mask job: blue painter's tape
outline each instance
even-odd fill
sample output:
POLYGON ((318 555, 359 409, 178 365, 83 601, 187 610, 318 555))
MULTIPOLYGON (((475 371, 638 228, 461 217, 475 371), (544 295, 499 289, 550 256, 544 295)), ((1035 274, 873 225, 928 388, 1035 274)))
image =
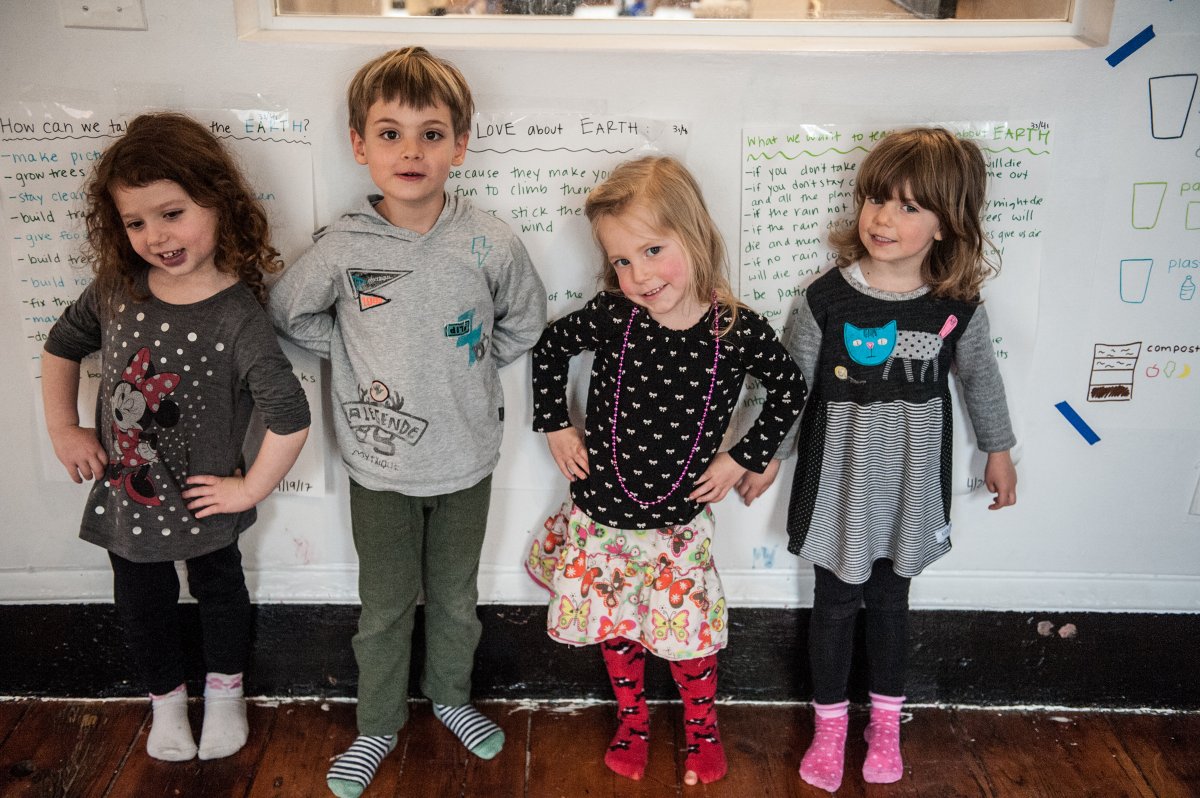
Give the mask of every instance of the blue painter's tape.
POLYGON ((1054 406, 1064 417, 1090 445, 1093 445, 1101 439, 1092 428, 1082 419, 1068 402, 1062 401, 1054 406))
POLYGON ((1155 37, 1155 33, 1153 29, 1153 25, 1149 25, 1116 50, 1105 58, 1111 67, 1116 67, 1129 56, 1147 43, 1155 37))

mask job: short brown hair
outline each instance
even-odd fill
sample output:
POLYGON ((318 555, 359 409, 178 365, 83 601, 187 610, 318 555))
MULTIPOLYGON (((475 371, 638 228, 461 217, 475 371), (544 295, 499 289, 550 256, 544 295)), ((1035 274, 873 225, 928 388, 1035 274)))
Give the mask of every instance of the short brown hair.
POLYGON ((455 138, 469 132, 474 110, 474 104, 468 84, 459 70, 450 62, 434 56, 423 47, 412 46, 385 53, 361 67, 347 87, 347 101, 350 127, 361 136, 365 134, 365 124, 370 107, 378 101, 390 102, 395 101, 418 110, 428 108, 441 103, 449 108, 455 138))
MULTIPOLYGON (((943 240, 935 240, 922 268, 922 278, 936 296, 976 302, 985 279, 998 272, 998 263, 991 260, 984 248, 996 250, 984 233, 981 219, 986 193, 986 164, 979 147, 942 127, 906 129, 889 134, 877 144, 860 165, 855 190, 856 211, 860 212, 865 201, 870 198, 885 200, 897 196, 905 196, 937 215, 943 240)), ((856 224, 831 233, 830 243, 837 253, 837 266, 846 267, 867 255, 856 224)))

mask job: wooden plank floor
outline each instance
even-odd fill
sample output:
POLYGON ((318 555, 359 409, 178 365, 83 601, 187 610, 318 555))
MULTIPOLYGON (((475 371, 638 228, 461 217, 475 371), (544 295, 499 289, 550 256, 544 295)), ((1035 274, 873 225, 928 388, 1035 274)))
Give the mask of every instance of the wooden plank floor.
MULTIPOLYGON (((418 798, 652 798, 787 798, 828 795, 803 783, 795 772, 812 729, 810 709, 796 705, 721 705, 720 716, 730 772, 719 784, 683 787, 681 714, 677 704, 652 704, 651 761, 644 780, 635 783, 613 775, 601 761, 613 724, 614 706, 501 703, 485 703, 485 710, 503 726, 509 743, 497 758, 487 763, 469 756, 433 718, 427 703, 416 703, 395 753, 386 760, 366 796, 418 798)), ((1001 797, 1080 796, 1200 797, 1200 714, 1148 714, 1005 711, 916 707, 902 729, 907 776, 895 785, 864 785, 858 771, 866 748, 860 737, 865 711, 852 711, 846 778, 838 796, 1001 797)), ((150 718, 145 701, 0 701, 0 798, 324 798, 327 762, 355 735, 354 708, 350 703, 254 702, 250 706, 251 741, 240 753, 225 760, 171 764, 152 760, 143 751, 150 718)), ((203 706, 194 701, 191 710, 194 729, 199 727, 203 706)))

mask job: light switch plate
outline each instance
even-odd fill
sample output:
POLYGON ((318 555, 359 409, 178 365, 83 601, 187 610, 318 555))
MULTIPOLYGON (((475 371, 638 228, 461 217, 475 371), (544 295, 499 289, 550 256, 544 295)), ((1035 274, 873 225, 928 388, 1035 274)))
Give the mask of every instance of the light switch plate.
POLYGON ((58 0, 64 27, 133 30, 147 30, 147 24, 142 0, 58 0))

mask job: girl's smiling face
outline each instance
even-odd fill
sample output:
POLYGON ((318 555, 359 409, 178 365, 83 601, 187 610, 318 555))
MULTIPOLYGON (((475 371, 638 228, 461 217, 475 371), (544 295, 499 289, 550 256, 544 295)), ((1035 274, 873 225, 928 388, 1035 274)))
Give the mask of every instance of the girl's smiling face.
POLYGON ((686 329, 694 325, 707 312, 707 305, 696 301, 692 284, 692 264, 678 236, 657 230, 646 222, 647 214, 634 205, 622 213, 600 217, 595 224, 597 237, 609 264, 615 271, 621 291, 629 300, 646 309, 652 318, 663 326, 674 329, 686 329))
POLYGON ((217 210, 197 205, 179 184, 169 180, 159 180, 143 186, 114 185, 110 191, 133 250, 152 268, 152 280, 162 285, 188 285, 211 280, 218 272, 215 262, 219 216, 217 210))
MULTIPOLYGON (((942 238, 941 225, 937 215, 906 196, 892 196, 891 198, 867 197, 861 208, 858 221, 859 236, 874 265, 907 275, 918 274, 935 241, 942 238)), ((906 185, 904 195, 911 193, 906 185)))

